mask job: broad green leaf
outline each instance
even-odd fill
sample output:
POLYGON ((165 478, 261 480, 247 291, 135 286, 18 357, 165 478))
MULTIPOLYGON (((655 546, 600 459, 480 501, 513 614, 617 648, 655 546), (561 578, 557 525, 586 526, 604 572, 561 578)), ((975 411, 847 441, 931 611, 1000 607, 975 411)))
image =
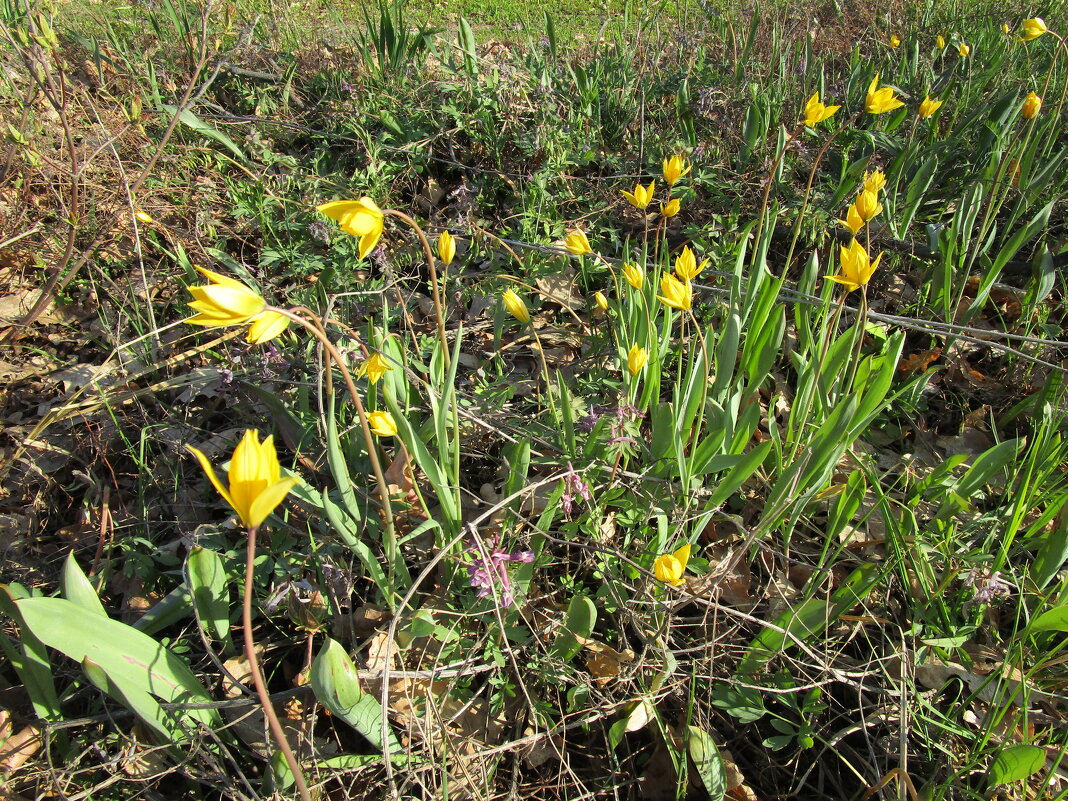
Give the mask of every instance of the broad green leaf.
POLYGON ((184 583, 175 588, 149 609, 144 615, 133 622, 132 627, 150 636, 191 615, 193 611, 192 597, 187 586, 184 583))
POLYGON ((173 117, 176 113, 179 121, 195 132, 220 144, 230 151, 240 162, 247 163, 248 159, 242 150, 228 136, 202 120, 189 109, 182 109, 180 113, 175 105, 163 105, 162 109, 173 117))
MULTIPOLYGON (((114 684, 124 688, 136 689, 172 703, 213 700, 185 662, 150 637, 132 627, 88 611, 63 598, 25 598, 15 603, 27 629, 39 638, 42 643, 59 651, 80 664, 88 659, 103 670, 114 684)), ((216 710, 190 710, 186 714, 191 718, 213 727, 222 723, 216 710)))
POLYGON ((9 585, 0 585, 0 612, 13 619, 18 626, 22 647, 18 650, 5 636, 1 641, 4 645, 5 655, 15 669, 29 696, 35 712, 42 719, 52 721, 63 720, 60 704, 53 677, 53 672, 46 646, 26 624, 16 604, 19 594, 9 585))
POLYGON ((581 649, 582 645, 577 638, 589 638, 593 631, 597 618, 597 608, 591 599, 584 595, 574 595, 571 600, 565 615, 564 628, 558 635, 551 650, 552 655, 563 661, 567 661, 574 657, 581 649))
POLYGON ((93 685, 119 702, 138 717, 146 725, 166 741, 177 742, 188 739, 189 733, 176 723, 175 718, 163 709, 153 697, 134 685, 124 685, 111 679, 105 670, 86 657, 82 663, 83 671, 93 685))
POLYGON ((72 550, 65 561, 62 576, 62 597, 88 611, 106 618, 107 614, 98 596, 96 591, 75 559, 72 550))
POLYGON ((687 748, 708 795, 709 801, 721 801, 725 796, 728 789, 727 784, 726 770, 722 758, 712 737, 701 728, 690 725, 688 727, 687 748))
POLYGON ((400 746, 391 730, 386 726, 386 742, 383 744, 383 712, 378 699, 364 693, 360 686, 356 669, 342 645, 328 637, 311 665, 310 679, 316 698, 336 717, 342 720, 364 736, 380 752, 394 753, 400 750, 400 746))
POLYGON ((1035 618, 1030 627, 1033 631, 1057 631, 1068 632, 1068 605, 1063 605, 1047 611, 1035 618))
POLYGON ((195 545, 190 551, 186 565, 187 579, 193 602, 202 627, 207 635, 226 642, 229 638, 229 596, 226 579, 226 572, 221 557, 215 552, 195 545))
POLYGON ((1037 746, 1026 744, 1017 744, 1006 748, 999 753, 987 772, 988 786, 991 787, 1025 779, 1035 774, 1044 766, 1046 758, 1045 750, 1037 746))

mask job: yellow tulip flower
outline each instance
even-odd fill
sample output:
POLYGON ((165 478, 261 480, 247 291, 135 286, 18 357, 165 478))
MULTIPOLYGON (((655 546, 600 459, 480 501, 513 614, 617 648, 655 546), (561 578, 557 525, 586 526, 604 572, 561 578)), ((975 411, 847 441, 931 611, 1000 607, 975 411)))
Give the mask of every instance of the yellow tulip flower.
POLYGON ((963 43, 959 46, 959 50, 958 50, 960 57, 964 58, 969 56, 970 52, 970 48, 968 44, 963 43))
POLYGON ((865 108, 868 113, 877 115, 891 111, 904 105, 903 101, 897 98, 892 87, 878 88, 880 73, 876 73, 870 84, 867 92, 865 108))
POLYGON ((601 292, 597 291, 594 296, 595 302, 598 308, 599 308, 603 311, 607 312, 609 308, 609 304, 605 295, 601 292))
POLYGON ((236 280, 203 268, 196 268, 213 283, 207 285, 188 287, 195 300, 188 304, 199 313, 185 321, 190 324, 212 327, 221 327, 246 324, 265 310, 266 302, 260 295, 244 284, 236 280))
POLYGON ((1042 99, 1032 90, 1025 99, 1022 106, 1022 115, 1027 119, 1032 119, 1040 113, 1042 103, 1042 99))
POLYGON ((830 280, 843 284, 850 292, 866 285, 878 267, 883 254, 879 255, 874 262, 870 262, 869 255, 865 249, 857 240, 853 239, 849 247, 841 246, 840 251, 840 274, 833 276, 824 276, 830 280))
POLYGON ((882 211, 882 204, 878 202, 878 197, 876 193, 866 189, 860 193, 854 205, 857 213, 864 222, 868 222, 882 211))
POLYGON ((666 203, 661 202, 660 208, 660 212, 663 217, 668 218, 675 216, 680 211, 681 202, 679 198, 675 198, 666 203))
POLYGON ((154 218, 146 212, 139 209, 134 211, 134 217, 140 222, 146 224, 150 224, 154 222, 154 218))
POLYGON ((685 246, 681 254, 676 258, 675 265, 675 273, 678 278, 684 281, 691 281, 702 271, 709 261, 707 258, 698 266, 695 255, 689 247, 685 246))
POLYGON ((942 100, 933 100, 928 96, 926 96, 924 101, 919 105, 918 114, 920 118, 925 119, 931 117, 940 107, 945 102, 942 100))
POLYGON ((367 376, 370 384, 374 385, 383 377, 386 372, 394 369, 382 355, 381 353, 375 352, 363 363, 358 374, 367 376))
POLYGON ((663 294, 658 297, 663 303, 671 307, 682 311, 689 310, 692 305, 692 287, 688 281, 681 281, 671 274, 666 273, 661 276, 660 289, 663 294))
POLYGON ((627 367, 629 372, 632 377, 636 377, 646 363, 648 356, 646 349, 634 344, 628 352, 627 363, 627 367))
POLYGON ((317 210, 339 223, 341 229, 351 235, 360 237, 359 248, 359 258, 364 259, 375 248, 384 230, 384 214, 370 197, 365 196, 358 200, 344 200, 331 202, 318 206, 317 210))
POLYGON ((669 186, 674 186, 675 183, 691 171, 691 167, 686 162, 682 155, 676 155, 670 158, 664 159, 663 164, 663 177, 669 186))
POLYGON ((889 42, 888 43, 890 48, 898 48, 901 44, 901 40, 899 36, 893 33, 889 38, 889 42))
POLYGON ((625 279, 635 290, 642 290, 644 279, 644 274, 642 269, 635 264, 625 263, 622 269, 622 272, 625 279))
POLYGON ((814 127, 821 122, 833 116, 841 107, 840 105, 830 106, 825 105, 820 101, 818 91, 810 97, 806 103, 804 111, 804 124, 808 127, 814 127))
POLYGON ((376 436, 383 437, 391 437, 396 435, 398 430, 396 423, 389 411, 374 411, 367 414, 367 418, 370 429, 376 436))
POLYGON ((622 189, 621 192, 630 203, 636 208, 642 210, 646 209, 652 200, 655 190, 655 180, 652 180, 648 187, 644 187, 639 183, 636 185, 633 193, 622 189))
POLYGON ((686 544, 670 554, 663 554, 656 559, 654 565, 654 576, 661 581, 676 586, 680 584, 690 556, 691 544, 686 544))
POLYGON ((938 35, 936 38, 936 45, 937 49, 942 50, 946 49, 946 41, 942 35, 938 35))
POLYGON ((863 189, 877 194, 880 191, 885 187, 886 181, 886 177, 882 170, 876 170, 871 173, 866 173, 863 185, 863 189))
POLYGON ((1001 27, 1002 33, 1006 35, 1010 34, 1010 28, 1008 24, 1007 23, 1003 23, 1001 27))
POLYGON ((527 305, 525 303, 514 290, 508 289, 502 295, 502 300, 508 312, 520 322, 524 324, 529 323, 531 318, 527 305))
POLYGON ((262 344, 275 338, 286 330, 290 322, 289 318, 273 310, 265 310, 254 318, 248 332, 247 341, 253 344, 262 344))
POLYGON ((237 513, 246 527, 250 529, 258 527, 283 500, 297 482, 297 478, 282 478, 272 436, 268 435, 261 444, 257 431, 248 430, 233 452, 227 479, 229 487, 225 487, 216 475, 211 463, 201 451, 191 446, 186 446, 194 454, 216 490, 237 513))
POLYGON ((865 222, 858 212, 855 204, 851 204, 847 212, 846 220, 838 220, 844 226, 855 236, 863 227, 865 222))
POLYGON ((437 246, 438 253, 442 262, 446 267, 450 265, 454 258, 456 250, 455 241, 451 234, 446 230, 439 235, 437 246))
POLYGON ((1048 27, 1042 18, 1036 17, 1035 18, 1025 19, 1022 24, 1022 32, 1021 41, 1031 41, 1043 35, 1048 31, 1048 27))
POLYGON ((589 242, 584 232, 577 229, 567 235, 565 239, 565 247, 571 254, 579 256, 589 254, 593 252, 589 242))

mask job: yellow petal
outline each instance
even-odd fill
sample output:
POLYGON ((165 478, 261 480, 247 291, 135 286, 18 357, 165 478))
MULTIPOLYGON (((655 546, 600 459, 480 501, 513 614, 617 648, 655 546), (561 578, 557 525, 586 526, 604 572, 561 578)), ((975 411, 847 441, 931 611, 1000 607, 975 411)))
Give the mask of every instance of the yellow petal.
POLYGON ((253 344, 262 344, 271 340, 282 334, 287 328, 290 322, 289 318, 277 312, 271 311, 264 311, 254 319, 247 334, 247 341, 253 344))
POLYGON ((202 452, 192 446, 186 445, 187 449, 194 454, 209 479, 216 490, 231 507, 235 507, 230 494, 218 478, 210 462, 202 452))
POLYGON ((264 521, 285 498, 294 485, 299 482, 296 478, 288 477, 268 486, 256 495, 250 506, 246 525, 251 528, 260 526, 264 521))

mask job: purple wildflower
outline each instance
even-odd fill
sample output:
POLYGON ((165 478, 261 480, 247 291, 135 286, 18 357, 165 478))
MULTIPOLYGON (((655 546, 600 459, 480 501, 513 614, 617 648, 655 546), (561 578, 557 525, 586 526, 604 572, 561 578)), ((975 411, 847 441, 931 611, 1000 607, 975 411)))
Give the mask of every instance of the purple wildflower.
POLYGON ((564 484, 564 490, 561 500, 561 505, 565 514, 570 517, 576 496, 588 502, 593 501, 589 485, 574 469, 571 462, 567 462, 568 471, 563 478, 564 484))
POLYGON ((510 607, 515 600, 506 565, 507 562, 534 562, 534 552, 527 550, 510 553, 500 550, 500 538, 498 534, 487 542, 481 544, 477 541, 473 541, 468 549, 471 559, 466 566, 469 573, 471 587, 478 589, 477 598, 494 597, 494 586, 497 585, 497 597, 501 607, 510 607))
POLYGON ((1001 575, 999 571, 992 571, 985 567, 975 567, 965 573, 962 581, 964 585, 973 588, 975 596, 965 604, 990 603, 1002 596, 1008 595, 1011 590, 1011 585, 1001 575))

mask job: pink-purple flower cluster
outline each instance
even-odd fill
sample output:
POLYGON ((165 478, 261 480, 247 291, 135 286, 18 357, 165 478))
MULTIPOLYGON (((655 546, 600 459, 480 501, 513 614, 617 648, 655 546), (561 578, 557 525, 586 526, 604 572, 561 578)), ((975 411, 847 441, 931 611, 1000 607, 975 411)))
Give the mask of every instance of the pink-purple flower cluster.
POLYGON ((472 542, 468 549, 471 559, 466 566, 469 573, 471 587, 478 589, 477 598, 494 597, 496 584, 496 597, 501 607, 510 607, 514 602, 514 595, 506 565, 509 562, 532 562, 536 556, 531 550, 525 550, 509 553, 500 549, 500 535, 496 535, 486 543, 472 542))

